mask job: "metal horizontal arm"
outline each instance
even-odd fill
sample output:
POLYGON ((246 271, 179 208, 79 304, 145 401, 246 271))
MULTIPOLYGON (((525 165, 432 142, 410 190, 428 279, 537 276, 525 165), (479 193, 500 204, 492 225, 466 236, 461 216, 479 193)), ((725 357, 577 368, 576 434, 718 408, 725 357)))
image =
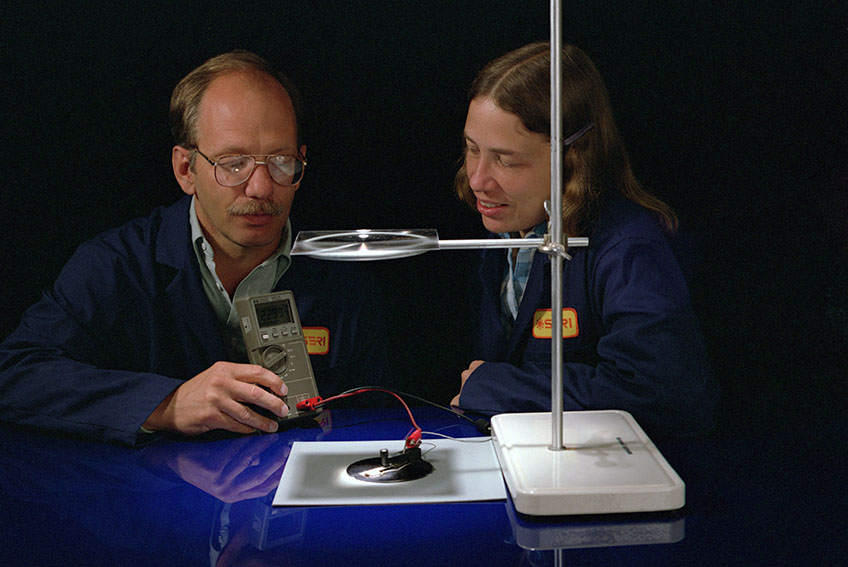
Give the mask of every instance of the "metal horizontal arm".
MULTIPOLYGON (((515 238, 513 239, 474 239, 452 240, 438 240, 438 249, 468 249, 491 248, 538 248, 546 244, 545 238, 515 238)), ((567 248, 588 246, 589 241, 588 237, 568 237, 567 242, 567 248)))

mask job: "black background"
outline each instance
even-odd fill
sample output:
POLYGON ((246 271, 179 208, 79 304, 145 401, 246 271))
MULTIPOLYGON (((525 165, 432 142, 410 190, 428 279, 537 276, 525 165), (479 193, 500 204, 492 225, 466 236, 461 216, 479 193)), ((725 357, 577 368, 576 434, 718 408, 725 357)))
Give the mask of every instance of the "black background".
MULTIPOLYGON (((97 233, 182 196, 171 172, 167 108, 171 89, 183 75, 212 55, 237 48, 254 50, 288 72, 305 94, 309 118, 307 133, 309 167, 293 211, 294 229, 437 227, 442 238, 474 237, 481 231, 480 220, 453 197, 452 190, 470 81, 485 62, 527 42, 549 38, 549 7, 545 1, 430 1, 227 2, 21 3, 4 10, 2 39, 4 150, 0 199, 3 308, 0 312, 0 337, 14 329, 23 311, 49 286, 76 246, 97 233)), ((848 173, 848 19, 843 9, 790 2, 762 2, 718 8, 708 2, 566 2, 562 37, 588 52, 604 76, 639 179, 680 213, 694 271, 693 296, 726 397, 722 420, 744 424, 788 408, 804 413, 796 393, 816 393, 812 400, 833 399, 844 409, 845 342, 827 316, 828 289, 844 299, 848 292, 837 276, 848 243, 846 180, 848 173)), ((445 401, 456 391, 465 364, 467 253, 454 251, 372 264, 387 290, 393 358, 405 389, 445 401)))

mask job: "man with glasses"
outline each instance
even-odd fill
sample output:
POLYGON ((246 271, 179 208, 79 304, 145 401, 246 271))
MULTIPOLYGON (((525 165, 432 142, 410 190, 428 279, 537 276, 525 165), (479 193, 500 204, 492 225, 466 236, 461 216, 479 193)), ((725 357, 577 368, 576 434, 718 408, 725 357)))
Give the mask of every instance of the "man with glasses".
POLYGON ((20 327, 0 345, 0 420, 131 444, 139 442, 150 431, 194 435, 217 429, 240 433, 277 431, 278 423, 270 414, 284 418, 289 411, 281 398, 288 390, 275 373, 248 363, 234 306, 238 298, 284 290, 293 291, 303 326, 317 329, 321 336, 310 358, 322 396, 338 392, 346 387, 381 382, 385 368, 385 331, 370 286, 353 267, 304 258, 291 261, 292 231, 288 216, 306 167, 306 147, 301 137, 302 114, 299 93, 292 83, 255 54, 239 51, 212 58, 183 78, 172 93, 170 117, 176 144, 172 151, 173 171, 186 198, 84 243, 69 261, 52 289, 23 316, 20 327))

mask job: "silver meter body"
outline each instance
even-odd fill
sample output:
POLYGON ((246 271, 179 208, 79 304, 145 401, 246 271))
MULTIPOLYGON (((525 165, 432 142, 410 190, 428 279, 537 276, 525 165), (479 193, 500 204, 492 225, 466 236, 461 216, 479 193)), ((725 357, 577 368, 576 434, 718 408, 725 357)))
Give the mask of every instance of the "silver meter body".
POLYGON ((288 386, 288 393, 284 400, 289 408, 289 418, 304 414, 296 409, 296 404, 300 401, 318 396, 317 389, 302 328, 292 292, 287 290, 268 294, 237 299, 235 304, 249 361, 266 368, 278 375, 288 386))

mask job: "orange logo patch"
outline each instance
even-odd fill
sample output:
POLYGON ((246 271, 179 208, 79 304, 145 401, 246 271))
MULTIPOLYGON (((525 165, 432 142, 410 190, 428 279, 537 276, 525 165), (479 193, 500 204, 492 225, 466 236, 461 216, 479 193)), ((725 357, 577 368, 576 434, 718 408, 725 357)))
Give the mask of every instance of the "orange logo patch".
MULTIPOLYGON (((552 339, 552 309, 539 309, 534 313, 533 326, 533 337, 539 339, 552 339)), ((563 308, 562 313, 562 332, 563 338, 573 338, 579 336, 579 328, 576 310, 572 308, 563 308)))
POLYGON ((307 352, 311 355, 324 355, 328 353, 329 349, 329 329, 322 327, 303 327, 303 334, 307 348, 307 352))

